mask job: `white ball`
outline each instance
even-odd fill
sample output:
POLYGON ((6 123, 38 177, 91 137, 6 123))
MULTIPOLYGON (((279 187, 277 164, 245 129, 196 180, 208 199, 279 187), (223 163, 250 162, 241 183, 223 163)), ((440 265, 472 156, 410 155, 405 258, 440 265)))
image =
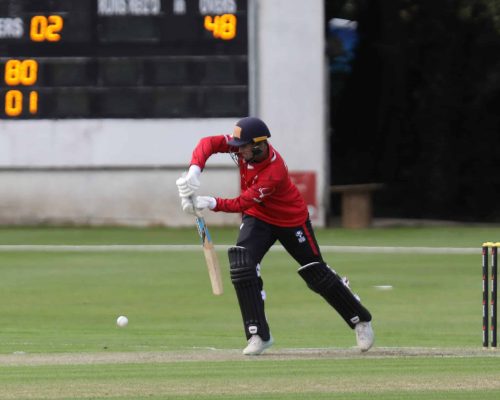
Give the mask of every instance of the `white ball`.
POLYGON ((122 327, 126 327, 128 324, 128 318, 125 316, 119 316, 117 319, 116 324, 117 322, 117 326, 122 327))

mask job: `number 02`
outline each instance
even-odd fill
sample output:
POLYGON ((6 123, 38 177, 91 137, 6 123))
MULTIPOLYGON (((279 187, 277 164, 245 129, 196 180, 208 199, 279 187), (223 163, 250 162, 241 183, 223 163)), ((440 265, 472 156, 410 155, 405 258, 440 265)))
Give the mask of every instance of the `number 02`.
POLYGON ((32 17, 31 21, 30 30, 30 37, 32 41, 39 42, 47 41, 52 42, 56 42, 61 39, 61 35, 59 33, 63 28, 63 17, 56 15, 47 16, 36 16, 32 17))

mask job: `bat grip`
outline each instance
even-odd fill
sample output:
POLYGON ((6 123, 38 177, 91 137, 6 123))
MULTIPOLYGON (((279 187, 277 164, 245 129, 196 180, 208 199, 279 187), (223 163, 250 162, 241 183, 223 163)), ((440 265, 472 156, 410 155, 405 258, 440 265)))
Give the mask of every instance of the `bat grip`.
POLYGON ((201 211, 195 207, 195 200, 194 195, 192 195, 188 198, 192 201, 193 205, 193 209, 196 217, 199 218, 203 217, 201 211))

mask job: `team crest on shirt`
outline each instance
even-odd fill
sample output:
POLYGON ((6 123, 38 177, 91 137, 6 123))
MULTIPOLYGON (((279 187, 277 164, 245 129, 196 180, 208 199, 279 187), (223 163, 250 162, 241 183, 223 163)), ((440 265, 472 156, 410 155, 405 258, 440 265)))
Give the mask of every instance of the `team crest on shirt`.
POLYGON ((296 236, 299 243, 302 243, 306 241, 306 239, 302 230, 298 230, 297 232, 296 230, 295 236, 296 236))

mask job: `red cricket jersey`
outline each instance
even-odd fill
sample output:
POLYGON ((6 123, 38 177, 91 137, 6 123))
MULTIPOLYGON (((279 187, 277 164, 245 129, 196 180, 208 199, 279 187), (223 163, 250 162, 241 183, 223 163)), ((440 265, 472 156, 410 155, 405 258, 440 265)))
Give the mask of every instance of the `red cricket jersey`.
MULTIPOLYGON (((216 198, 217 204, 214 211, 230 212, 234 213, 239 212, 255 217, 271 224, 283 227, 299 226, 303 224, 309 216, 306 204, 296 186, 291 182, 285 162, 275 149, 269 143, 269 154, 268 158, 258 163, 247 163, 240 157, 238 161, 240 173, 240 180, 241 192, 239 197, 232 199, 216 198)), ((197 165, 203 170, 208 159, 212 154, 221 153, 237 152, 239 148, 230 146, 227 142, 231 139, 231 135, 219 135, 202 138, 192 153, 191 164, 197 165)))

